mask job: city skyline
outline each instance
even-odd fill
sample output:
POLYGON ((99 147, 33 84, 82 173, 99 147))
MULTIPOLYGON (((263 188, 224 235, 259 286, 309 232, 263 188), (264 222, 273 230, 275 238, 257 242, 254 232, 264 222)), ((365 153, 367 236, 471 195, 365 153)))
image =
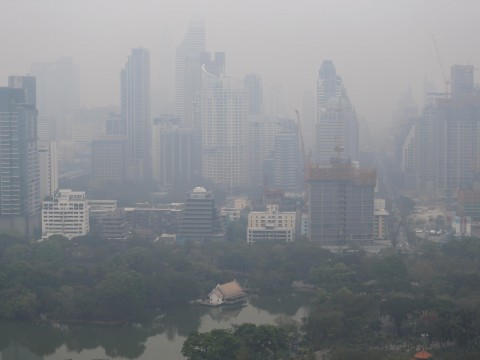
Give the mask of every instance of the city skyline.
POLYGON ((430 34, 435 35, 445 72, 450 65, 457 63, 480 63, 480 53, 473 47, 458 41, 474 33, 478 26, 474 20, 476 4, 466 2, 457 3, 427 1, 420 3, 411 1, 382 3, 372 1, 331 3, 318 4, 310 1, 298 8, 291 2, 282 3, 274 8, 267 2, 259 4, 225 2, 217 5, 212 1, 153 2, 145 0, 138 3, 136 12, 129 11, 129 1, 108 2, 103 0, 93 15, 86 4, 74 1, 67 7, 48 0, 38 4, 26 1, 10 2, 9 9, 12 15, 1 26, 7 28, 19 13, 25 20, 25 29, 14 36, 3 39, 5 54, 0 76, 26 73, 31 63, 52 61, 63 56, 70 56, 80 65, 82 104, 89 107, 119 103, 117 97, 118 81, 117 71, 130 48, 142 46, 152 51, 152 84, 160 111, 174 108, 174 67, 175 49, 184 37, 189 21, 196 13, 204 16, 206 26, 207 48, 211 51, 225 51, 229 59, 229 74, 240 79, 252 72, 261 74, 268 98, 268 89, 281 84, 287 97, 286 112, 290 113, 301 104, 301 98, 306 90, 312 90, 315 86, 314 75, 323 59, 332 59, 343 78, 359 114, 365 117, 369 123, 384 127, 400 94, 411 85, 417 104, 423 100, 422 79, 426 76, 436 84, 437 89, 443 89, 443 81, 430 34), (115 19, 105 19, 105 14, 115 5, 115 19), (453 19, 462 16, 463 21, 454 26, 444 26, 453 19), (18 43, 32 45, 22 47, 21 59, 16 58, 18 43), (35 26, 35 44, 27 36, 35 26), (85 29, 81 18, 89 18, 90 26, 85 29), (297 25, 285 29, 284 24, 292 21, 297 25), (367 83, 372 92, 364 92, 367 83), (436 16, 429 15, 433 7, 436 16), (251 16, 251 9, 255 9, 255 16, 251 16), (64 26, 64 31, 58 32, 59 27, 64 26))

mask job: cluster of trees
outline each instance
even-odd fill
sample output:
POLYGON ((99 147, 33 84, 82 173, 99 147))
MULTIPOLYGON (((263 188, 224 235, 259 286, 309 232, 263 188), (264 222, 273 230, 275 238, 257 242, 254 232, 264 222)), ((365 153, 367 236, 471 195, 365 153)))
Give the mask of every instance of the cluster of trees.
POLYGON ((217 359, 228 360, 264 360, 284 358, 293 346, 295 338, 296 325, 292 328, 288 326, 262 325, 257 325, 246 323, 245 324, 233 326, 233 329, 215 329, 209 332, 203 333, 194 332, 188 336, 183 345, 182 350, 182 354, 189 360, 217 359))
POLYGON ((312 349, 334 348, 340 344, 354 348, 365 348, 381 350, 396 343, 414 347, 424 332, 442 347, 453 347, 467 351, 477 351, 480 338, 480 242, 476 239, 455 240, 443 245, 428 243, 419 246, 419 251, 414 255, 397 254, 394 250, 375 256, 356 250, 340 254, 334 254, 314 244, 300 241, 292 244, 257 244, 250 246, 240 241, 171 245, 139 239, 127 242, 112 242, 90 236, 69 241, 62 237, 53 237, 46 241, 32 243, 7 234, 0 234, 0 318, 33 320, 43 317, 56 320, 118 323, 128 321, 137 321, 206 295, 219 282, 230 281, 235 278, 247 288, 272 291, 290 289, 293 280, 303 280, 314 288, 315 298, 310 315, 302 324, 301 330, 312 349))

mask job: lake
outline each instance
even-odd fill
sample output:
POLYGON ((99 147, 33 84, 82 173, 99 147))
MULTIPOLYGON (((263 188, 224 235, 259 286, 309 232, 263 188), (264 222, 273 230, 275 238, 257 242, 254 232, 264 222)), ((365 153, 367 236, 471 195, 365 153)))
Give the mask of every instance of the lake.
POLYGON ((287 294, 275 294, 256 296, 250 296, 246 304, 227 307, 212 308, 195 306, 173 310, 160 316, 151 323, 117 327, 79 325, 54 327, 49 325, 28 324, 15 322, 0 322, 0 338, 1 360, 103 360, 112 359, 121 360, 125 359, 156 360, 160 359, 177 360, 184 359, 180 352, 183 342, 190 332, 196 330, 203 332, 218 328, 229 328, 234 324, 248 323, 261 324, 271 324, 280 316, 287 316, 299 320, 308 315, 310 294, 291 293, 287 294))

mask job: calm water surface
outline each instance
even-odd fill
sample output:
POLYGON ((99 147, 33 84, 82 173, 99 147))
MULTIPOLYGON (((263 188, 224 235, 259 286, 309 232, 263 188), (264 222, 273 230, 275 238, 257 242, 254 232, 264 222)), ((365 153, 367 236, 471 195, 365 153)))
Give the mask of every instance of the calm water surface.
POLYGON ((125 359, 156 360, 160 359, 177 360, 184 359, 180 352, 183 342, 191 331, 196 330, 203 332, 218 328, 229 328, 234 324, 248 323, 263 324, 267 323, 272 324, 278 316, 285 315, 298 320, 308 315, 309 296, 305 294, 273 294, 249 298, 245 306, 212 308, 200 307, 191 307, 177 310, 167 313, 152 324, 120 327, 84 326, 71 326, 58 329, 45 325, 14 323, 0 323, 0 338, 1 360, 90 360, 125 359))

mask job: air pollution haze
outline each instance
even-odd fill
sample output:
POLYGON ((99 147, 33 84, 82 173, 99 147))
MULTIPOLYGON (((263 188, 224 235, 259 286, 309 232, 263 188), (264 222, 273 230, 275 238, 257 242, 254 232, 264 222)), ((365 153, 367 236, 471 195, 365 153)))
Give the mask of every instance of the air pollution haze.
POLYGON ((433 81, 439 91, 443 86, 440 65, 435 53, 432 34, 436 37, 441 61, 448 77, 450 64, 480 64, 480 49, 474 45, 474 36, 480 32, 477 16, 480 4, 473 1, 414 1, 343 0, 339 1, 255 1, 183 0, 177 1, 129 0, 66 0, 2 0, 2 20, 0 24, 0 41, 2 45, 0 78, 6 79, 8 75, 28 73, 31 63, 56 61, 59 57, 70 56, 80 69, 81 106, 91 107, 119 104, 119 73, 133 47, 143 47, 151 51, 152 111, 173 113, 175 48, 180 43, 192 16, 202 16, 205 22, 207 51, 222 51, 226 53, 226 73, 242 80, 246 73, 261 73, 267 97, 269 88, 281 88, 285 101, 285 115, 293 114, 293 109, 300 108, 305 91, 314 92, 319 66, 325 58, 333 61, 347 88, 352 102, 361 116, 365 117, 371 129, 384 129, 401 94, 410 88, 418 105, 423 104, 423 78, 433 81))

